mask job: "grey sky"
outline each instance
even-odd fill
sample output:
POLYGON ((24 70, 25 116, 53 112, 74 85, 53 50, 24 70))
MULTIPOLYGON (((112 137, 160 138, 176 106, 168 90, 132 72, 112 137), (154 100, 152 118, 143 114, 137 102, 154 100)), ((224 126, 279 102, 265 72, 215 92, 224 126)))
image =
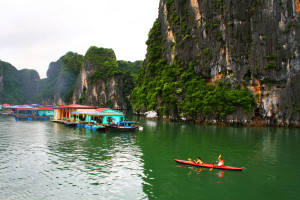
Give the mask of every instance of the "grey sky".
POLYGON ((93 45, 98 47, 111 48, 115 51, 118 60, 126 60, 130 61, 141 60, 145 59, 146 49, 145 41, 147 40, 148 33, 158 15, 159 0, 0 0, 0 60, 5 61, 10 63, 18 69, 28 68, 37 70, 42 78, 46 78, 46 72, 50 63, 57 60, 70 50, 84 55, 88 48, 93 45))

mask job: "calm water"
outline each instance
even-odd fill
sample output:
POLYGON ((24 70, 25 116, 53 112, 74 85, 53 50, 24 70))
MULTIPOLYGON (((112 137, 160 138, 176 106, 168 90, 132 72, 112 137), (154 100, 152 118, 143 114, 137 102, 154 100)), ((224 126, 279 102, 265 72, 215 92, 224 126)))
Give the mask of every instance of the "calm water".
POLYGON ((70 128, 59 124, 48 122, 35 122, 17 121, 13 118, 0 116, 0 199, 166 199, 300 199, 300 129, 277 128, 229 127, 196 125, 184 123, 150 121, 130 115, 129 119, 138 120, 144 126, 144 130, 130 133, 105 133, 79 128, 70 128), (232 171, 212 170, 181 165, 174 162, 175 158, 185 160, 201 156, 204 162, 210 163, 214 162, 221 153, 227 166, 244 167, 243 171, 232 171))

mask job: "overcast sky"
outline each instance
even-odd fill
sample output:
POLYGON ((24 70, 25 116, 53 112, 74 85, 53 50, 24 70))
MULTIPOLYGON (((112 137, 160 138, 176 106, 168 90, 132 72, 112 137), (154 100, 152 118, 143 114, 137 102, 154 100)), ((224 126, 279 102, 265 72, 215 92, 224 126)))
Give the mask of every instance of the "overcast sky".
POLYGON ((108 48, 112 48, 115 52, 117 60, 125 60, 129 61, 142 60, 145 58, 146 50, 145 42, 147 38, 149 31, 158 15, 159 0, 0 0, 0 60, 10 63, 18 69, 33 69, 37 70, 41 78, 45 78, 49 63, 57 60, 69 51, 75 52, 84 55, 90 46, 94 46, 108 48))

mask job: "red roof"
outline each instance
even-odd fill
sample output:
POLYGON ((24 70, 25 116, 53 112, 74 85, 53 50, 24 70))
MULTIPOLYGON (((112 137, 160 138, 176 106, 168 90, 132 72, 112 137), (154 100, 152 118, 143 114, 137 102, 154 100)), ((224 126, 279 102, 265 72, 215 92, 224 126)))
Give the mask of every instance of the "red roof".
POLYGON ((94 111, 100 112, 110 109, 108 108, 99 108, 94 111))
POLYGON ((54 110, 53 107, 41 107, 37 110, 54 110))
POLYGON ((88 106, 84 105, 73 104, 71 105, 67 105, 54 108, 55 109, 68 109, 66 108, 71 109, 96 109, 97 107, 88 106))
POLYGON ((4 107, 5 106, 12 106, 8 104, 3 104, 2 106, 4 107))

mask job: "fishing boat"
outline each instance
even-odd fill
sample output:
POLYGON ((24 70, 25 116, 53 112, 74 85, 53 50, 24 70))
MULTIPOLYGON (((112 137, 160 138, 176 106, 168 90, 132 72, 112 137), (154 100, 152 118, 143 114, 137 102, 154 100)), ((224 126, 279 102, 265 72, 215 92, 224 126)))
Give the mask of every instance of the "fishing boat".
POLYGON ((227 166, 220 166, 213 164, 206 164, 208 163, 199 164, 192 161, 179 160, 175 159, 176 162, 178 163, 190 165, 201 167, 212 168, 217 169, 230 170, 234 170, 241 171, 244 169, 242 168, 227 166))
POLYGON ((107 128, 105 126, 101 125, 93 125, 92 128, 94 130, 101 130, 105 131, 107 128))
POLYGON ((140 130, 140 125, 139 127, 138 122, 132 121, 123 121, 119 122, 115 124, 110 124, 106 125, 106 127, 108 130, 109 131, 131 131, 140 130))

